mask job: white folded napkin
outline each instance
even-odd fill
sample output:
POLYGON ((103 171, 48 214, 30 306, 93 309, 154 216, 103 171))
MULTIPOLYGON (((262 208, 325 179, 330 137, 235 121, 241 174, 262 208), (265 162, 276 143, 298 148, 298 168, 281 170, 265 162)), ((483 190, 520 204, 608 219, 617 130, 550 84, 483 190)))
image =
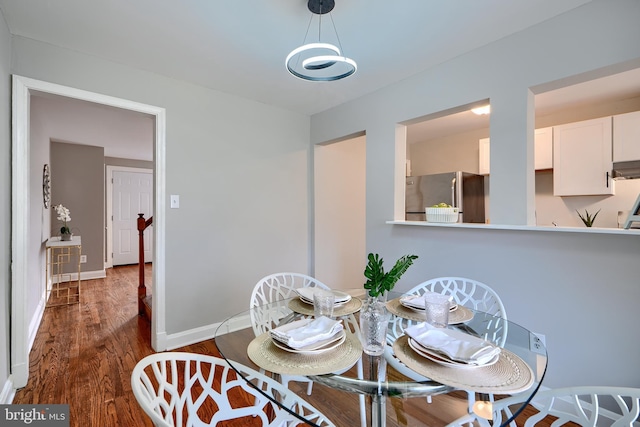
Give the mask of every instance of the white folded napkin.
POLYGON ((481 338, 473 336, 458 330, 443 328, 437 328, 425 322, 410 327, 405 330, 406 334, 419 344, 427 349, 435 350, 445 355, 451 359, 469 364, 482 365, 487 363, 494 359, 496 355, 500 353, 501 349, 493 344, 481 338))
MULTIPOLYGON (((302 287, 304 288, 299 288, 295 290, 298 295, 302 298, 308 301, 313 302, 313 296, 314 292, 321 288, 313 287, 302 287)), ((345 303, 351 299, 350 295, 346 293, 338 291, 329 290, 328 291, 334 293, 335 297, 335 303, 338 304, 345 303)))
MULTIPOLYGON (((400 297, 400 303, 407 307, 422 310, 426 309, 425 308, 424 295, 408 295, 400 297)), ((453 296, 449 296, 450 306, 450 311, 457 309, 457 304, 454 299, 453 296)))
POLYGON ((303 348, 322 340, 328 339, 343 329, 343 324, 339 321, 333 320, 325 316, 313 319, 304 319, 270 330, 270 336, 287 345, 292 348, 297 349, 303 348))

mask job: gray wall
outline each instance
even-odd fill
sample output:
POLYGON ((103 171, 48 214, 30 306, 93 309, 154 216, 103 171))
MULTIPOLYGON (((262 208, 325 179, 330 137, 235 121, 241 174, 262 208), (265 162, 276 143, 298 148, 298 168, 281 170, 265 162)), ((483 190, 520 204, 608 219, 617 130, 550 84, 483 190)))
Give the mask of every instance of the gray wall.
POLYGON ((409 252, 421 256, 397 286, 403 290, 435 276, 466 276, 480 280, 495 288, 504 300, 510 319, 546 336, 549 354, 549 365, 545 385, 551 387, 574 385, 615 385, 640 387, 640 370, 637 365, 640 345, 635 328, 640 322, 640 262, 640 236, 510 230, 493 228, 477 229, 425 227, 387 224, 394 216, 394 189, 395 127, 397 123, 484 99, 491 99, 491 203, 492 223, 511 225, 532 224, 534 199, 533 146, 534 118, 531 87, 562 79, 568 84, 578 82, 572 76, 611 66, 619 71, 630 65, 640 66, 640 3, 636 0, 596 1, 474 51, 357 100, 313 116, 311 133, 312 143, 316 144, 364 131, 367 136, 367 250, 393 259, 409 252))
MULTIPOLYGON (((3 188, 0 192, 0 387, 4 386, 9 377, 10 365, 9 345, 10 341, 10 325, 11 277, 10 273, 11 257, 11 147, 11 85, 10 73, 11 51, 11 38, 5 23, 4 19, 0 19, 0 83, 0 133, 0 182, 3 188)), ((0 388, 0 403, 5 403, 3 394, 0 388)))
POLYGON ((81 236, 82 240, 82 254, 87 256, 87 262, 81 265, 82 271, 99 271, 104 269, 104 214, 105 206, 104 148, 85 145, 64 143, 52 141, 50 153, 51 165, 51 235, 58 235, 61 225, 61 221, 57 220, 57 214, 53 206, 62 204, 70 210, 71 221, 69 225, 73 234, 81 236))

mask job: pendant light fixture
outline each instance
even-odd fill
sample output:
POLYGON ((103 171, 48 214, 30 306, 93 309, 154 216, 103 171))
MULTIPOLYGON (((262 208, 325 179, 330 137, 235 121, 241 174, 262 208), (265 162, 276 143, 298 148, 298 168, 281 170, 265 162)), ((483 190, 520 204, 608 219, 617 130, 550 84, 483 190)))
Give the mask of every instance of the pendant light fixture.
POLYGON ((473 413, 482 418, 490 421, 493 420, 493 405, 489 395, 484 393, 480 393, 478 399, 474 403, 472 409, 473 413))
POLYGON ((343 55, 342 48, 333 19, 330 13, 335 5, 335 0, 308 0, 308 8, 312 14, 302 46, 295 49, 287 56, 285 61, 287 69, 293 76, 310 81, 333 81, 345 78, 355 73, 357 69, 357 65, 355 61, 343 55), (322 17, 327 14, 329 14, 339 47, 332 44, 321 41, 322 17), (318 42, 306 43, 309 29, 315 16, 318 21, 318 42))

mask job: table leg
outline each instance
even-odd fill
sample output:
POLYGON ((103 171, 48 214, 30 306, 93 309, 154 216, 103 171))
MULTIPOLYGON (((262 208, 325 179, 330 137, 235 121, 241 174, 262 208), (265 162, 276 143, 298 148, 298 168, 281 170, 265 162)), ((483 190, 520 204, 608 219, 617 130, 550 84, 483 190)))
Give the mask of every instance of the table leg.
MULTIPOLYGON (((386 427, 386 397, 379 388, 378 393, 371 395, 371 427, 386 427)), ((386 360, 380 356, 369 356, 369 380, 381 382, 384 382, 386 377, 386 360)))

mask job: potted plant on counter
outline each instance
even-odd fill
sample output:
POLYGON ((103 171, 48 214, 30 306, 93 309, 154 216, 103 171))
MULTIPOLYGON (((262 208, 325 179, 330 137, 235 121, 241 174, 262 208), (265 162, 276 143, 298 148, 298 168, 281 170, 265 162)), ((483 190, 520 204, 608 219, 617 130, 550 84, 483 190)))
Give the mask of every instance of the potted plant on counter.
POLYGON ((587 227, 592 227, 598 214, 600 211, 599 209, 595 214, 591 215, 585 208, 585 215, 583 216, 580 212, 576 210, 576 211, 578 215, 585 225, 587 227))
POLYGON ((370 355, 377 356, 383 354, 386 343, 386 333, 390 315, 386 309, 385 302, 386 292, 392 290, 396 283, 418 257, 417 255, 406 255, 397 260, 394 266, 388 272, 384 272, 383 259, 377 254, 369 253, 368 258, 368 263, 365 269, 364 274, 367 280, 364 285, 367 294, 367 298, 360 312, 360 328, 363 351, 370 355))

